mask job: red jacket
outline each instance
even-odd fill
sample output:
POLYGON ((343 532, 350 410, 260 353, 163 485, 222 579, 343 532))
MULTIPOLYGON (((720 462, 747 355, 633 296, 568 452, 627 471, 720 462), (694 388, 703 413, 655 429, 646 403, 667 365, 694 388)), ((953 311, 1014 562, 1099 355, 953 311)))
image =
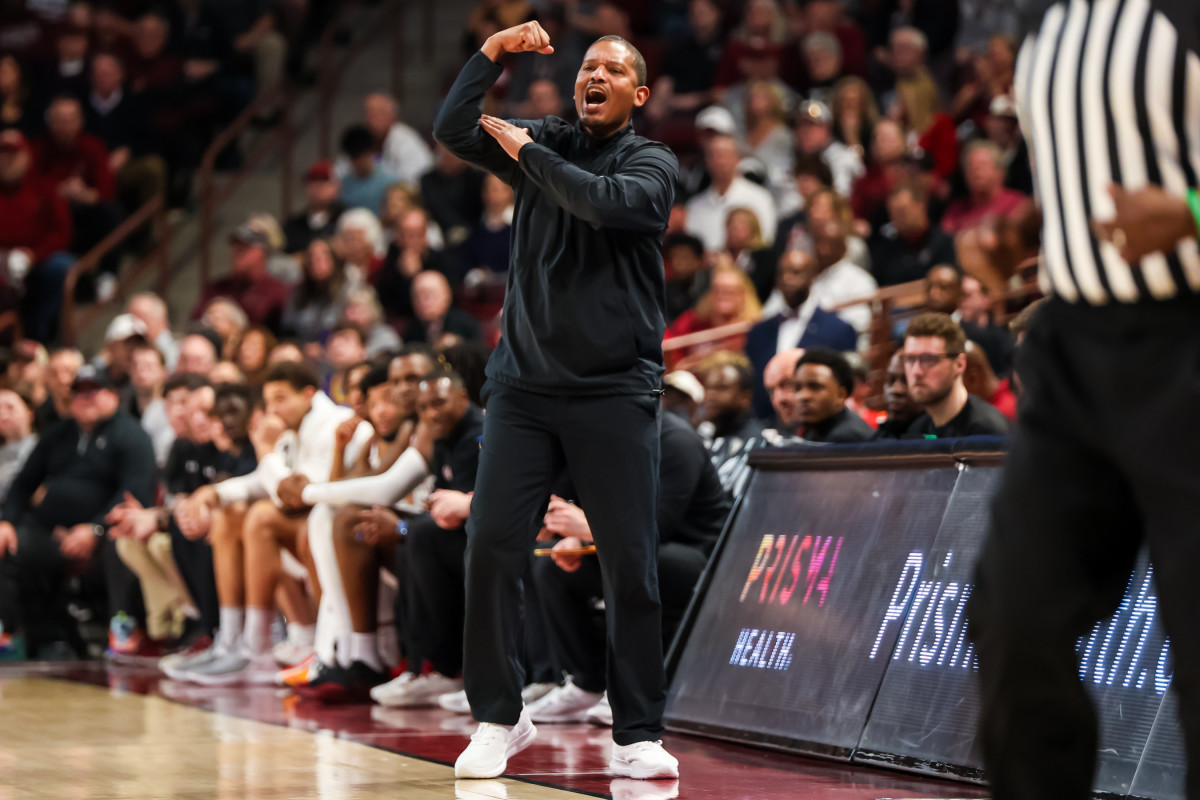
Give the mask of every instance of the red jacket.
POLYGON ((109 166, 107 149, 99 139, 87 133, 81 133, 74 148, 62 148, 46 136, 32 144, 34 163, 37 169, 55 189, 63 182, 75 176, 80 177, 87 186, 98 191, 101 201, 111 200, 115 194, 115 179, 109 166))
POLYGON ((287 284, 270 274, 264 274, 256 279, 231 274, 210 282, 203 289, 199 300, 192 312, 191 319, 199 319, 212 301, 218 298, 226 298, 233 301, 246 312, 251 324, 265 326, 275 333, 279 334, 284 307, 291 292, 287 284))
POLYGON ((54 253, 67 250, 71 239, 71 218, 68 206, 49 183, 43 180, 31 169, 22 184, 15 189, 0 188, 0 248, 29 248, 39 263, 54 253))

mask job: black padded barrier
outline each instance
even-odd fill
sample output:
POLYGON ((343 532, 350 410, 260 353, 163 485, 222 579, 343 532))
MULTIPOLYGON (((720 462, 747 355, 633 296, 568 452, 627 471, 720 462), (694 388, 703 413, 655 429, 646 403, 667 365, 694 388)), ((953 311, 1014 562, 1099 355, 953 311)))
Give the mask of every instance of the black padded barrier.
MULTIPOLYGON (((974 653, 966 636, 965 604, 971 590, 971 575, 987 526, 987 507, 1003 468, 1003 440, 969 440, 769 449, 751 454, 754 473, 724 532, 668 661, 672 677, 667 709, 668 728, 767 747, 978 782, 985 781, 974 731, 978 712, 974 653)), ((1102 729, 1095 793, 1105 797, 1184 798, 1181 731, 1169 689, 1171 664, 1168 645, 1157 617, 1152 567, 1143 559, 1133 573, 1119 612, 1079 641, 1080 673, 1096 702, 1102 729)))

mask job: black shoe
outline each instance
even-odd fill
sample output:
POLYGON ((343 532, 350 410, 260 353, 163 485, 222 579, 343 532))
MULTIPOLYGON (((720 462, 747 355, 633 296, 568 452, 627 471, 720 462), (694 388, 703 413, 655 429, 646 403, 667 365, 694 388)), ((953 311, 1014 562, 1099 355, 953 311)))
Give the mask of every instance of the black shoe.
POLYGON ((306 685, 295 687, 294 691, 301 697, 329 704, 358 703, 370 702, 370 689, 389 680, 388 675, 360 661, 355 661, 348 667, 335 666, 322 668, 316 678, 306 685))

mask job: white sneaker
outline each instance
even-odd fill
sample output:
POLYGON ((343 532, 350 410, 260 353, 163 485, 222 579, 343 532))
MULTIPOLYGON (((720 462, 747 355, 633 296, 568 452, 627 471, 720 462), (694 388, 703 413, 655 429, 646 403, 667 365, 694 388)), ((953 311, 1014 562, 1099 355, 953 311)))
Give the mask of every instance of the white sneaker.
POLYGON ((547 682, 543 683, 536 683, 526 686, 522 691, 522 700, 527 705, 531 705, 547 695, 558 687, 558 683, 547 682))
POLYGON ((437 698, 437 705, 446 710, 459 714, 470 714, 471 710, 465 690, 442 695, 437 698))
POLYGON ((315 652, 311 645, 298 644, 286 639, 275 644, 272 650, 272 655, 278 666, 284 668, 289 668, 300 664, 315 652))
POLYGON ((218 644, 214 643, 205 650, 191 654, 179 653, 166 656, 159 660, 158 668, 173 680, 183 680, 182 676, 187 672, 211 661, 219 654, 218 644))
POLYGON ((660 741, 644 741, 625 746, 613 744, 610 769, 617 776, 638 779, 678 778, 678 760, 667 752, 660 741))
POLYGON ((413 678, 401 685, 396 687, 394 691, 376 692, 392 685, 395 681, 383 685, 372 690, 372 697, 381 704, 393 707, 412 708, 435 706, 440 695, 455 693, 463 689, 463 682, 461 678, 451 678, 435 673, 428 673, 413 678))
POLYGON ((383 684, 372 688, 369 693, 371 698, 376 702, 384 705, 388 705, 387 699, 401 691, 406 684, 417 678, 416 674, 406 671, 395 678, 383 684))
POLYGON ((586 721, 596 726, 612 728, 613 723, 612 711, 606 692, 602 697, 600 701, 586 712, 586 721))
POLYGON ((503 774, 510 758, 530 745, 536 736, 536 728, 532 723, 527 709, 523 709, 517 724, 511 727, 492 723, 481 723, 471 738, 471 742, 455 762, 455 778, 485 779, 497 777, 503 774))
POLYGON ((218 655, 210 661, 184 672, 180 679, 208 686, 218 686, 235 684, 272 685, 278 669, 270 652, 254 656, 249 656, 242 652, 227 652, 218 655))
POLYGON ((539 723, 574 723, 586 721, 587 711, 598 703, 603 697, 602 693, 588 692, 576 686, 569 680, 564 686, 555 688, 541 699, 529 706, 530 719, 539 723))
POLYGON ((455 800, 507 800, 508 796, 506 784, 500 781, 483 781, 472 780, 468 781, 455 781, 455 800))
POLYGON ((610 781, 610 793, 614 800, 676 800, 679 795, 679 780, 662 780, 650 782, 625 778, 617 778, 610 781))

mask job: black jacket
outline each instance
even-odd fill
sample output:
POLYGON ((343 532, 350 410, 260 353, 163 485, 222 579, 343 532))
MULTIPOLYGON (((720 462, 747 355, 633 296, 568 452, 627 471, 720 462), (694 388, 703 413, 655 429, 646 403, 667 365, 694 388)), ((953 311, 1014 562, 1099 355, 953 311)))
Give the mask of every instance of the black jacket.
MULTIPOLYGON (((472 315, 460 308, 451 307, 447 312, 441 323, 441 333, 447 333, 456 335, 467 341, 480 341, 482 337, 482 329, 479 323, 472 315)), ((409 343, 417 342, 436 343, 429 341, 429 330, 427 325, 415 317, 410 317, 405 322, 401 332, 404 341, 409 343)))
POLYGON ((475 53, 456 80, 435 121, 435 137, 454 154, 496 175, 515 188, 515 205, 502 339, 487 365, 488 378, 522 389, 553 394, 623 394, 658 390, 662 373, 665 293, 661 241, 673 202, 678 166, 674 155, 665 145, 642 138, 628 126, 605 139, 598 139, 556 117, 514 122, 530 130, 533 143, 522 148, 516 162, 478 125, 484 96, 503 70, 482 53, 475 53))
POLYGON ((800 434, 807 441, 823 443, 855 443, 868 441, 874 436, 874 430, 860 417, 849 408, 843 408, 841 411, 814 425, 802 426, 800 434))
POLYGON ((938 428, 926 412, 913 421, 904 438, 959 438, 975 436, 1007 436, 1009 431, 1008 421, 996 408, 986 401, 974 395, 968 395, 968 399, 962 410, 944 426, 938 428))
POLYGON ((910 242, 902 238, 890 223, 880 229, 869 243, 872 262, 872 271, 880 287, 923 279, 932 267, 943 264, 956 265, 957 259, 953 240, 941 230, 931 225, 925 236, 916 242, 910 242))
POLYGON ((473 403, 446 438, 435 441, 434 458, 431 471, 435 478, 435 488, 469 493, 473 491, 477 472, 483 427, 483 411, 473 403))
POLYGON ((257 465, 256 454, 250 442, 244 442, 238 455, 222 452, 213 443, 198 444, 178 437, 171 448, 163 473, 166 491, 171 494, 190 494, 203 486, 214 484, 232 477, 239 477, 253 472, 257 465))
POLYGON ((660 543, 675 542, 694 547, 710 555, 732 507, 732 499, 722 483, 703 440, 686 422, 671 414, 662 414, 660 480, 657 516, 660 543))
POLYGON ((104 525, 106 513, 123 500, 127 491, 146 507, 155 505, 155 482, 157 469, 150 439, 137 422, 125 412, 118 411, 114 416, 98 424, 91 435, 84 434, 73 419, 63 420, 41 434, 40 440, 14 481, 3 507, 3 519, 15 524, 28 512, 47 528, 88 523, 104 525), (38 507, 31 506, 32 497, 42 485, 47 491, 38 507))
POLYGON ((336 231, 340 216, 345 210, 341 202, 335 202, 329 211, 325 224, 317 228, 313 228, 310 223, 310 215, 307 210, 303 210, 289 218, 285 221, 282 227, 285 239, 285 248, 287 253, 298 253, 304 251, 315 239, 332 237, 336 231))

